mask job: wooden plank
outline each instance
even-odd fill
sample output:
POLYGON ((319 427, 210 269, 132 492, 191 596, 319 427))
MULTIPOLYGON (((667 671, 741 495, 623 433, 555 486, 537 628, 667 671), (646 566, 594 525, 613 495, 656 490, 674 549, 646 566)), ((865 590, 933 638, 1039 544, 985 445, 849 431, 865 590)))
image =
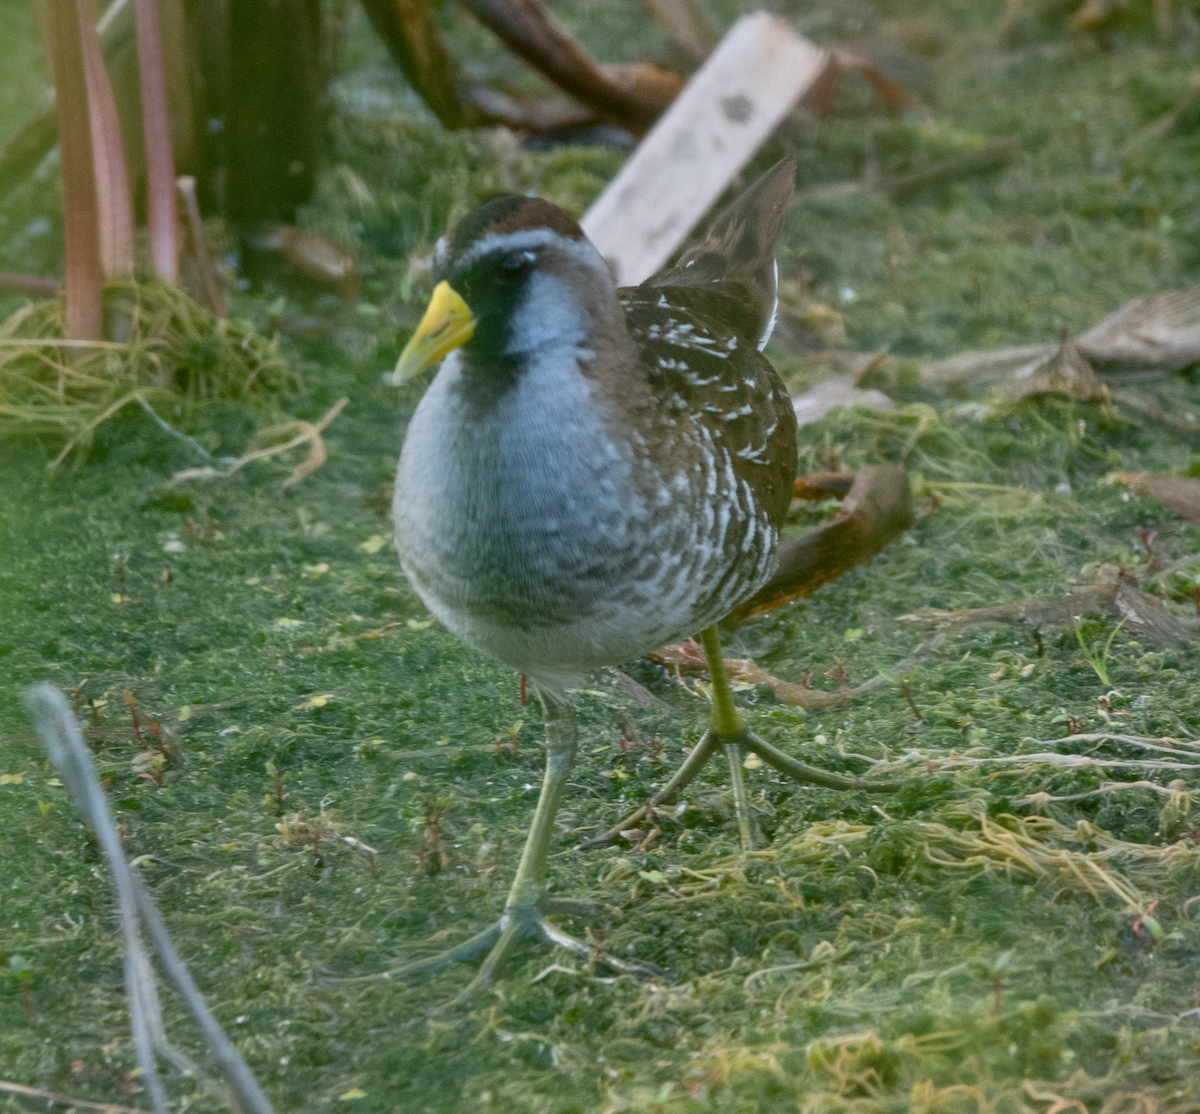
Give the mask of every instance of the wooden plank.
POLYGON ((663 266, 733 178, 825 69, 828 54, 792 30, 785 21, 761 11, 739 19, 584 217, 582 227, 614 269, 619 285, 636 285, 663 266))

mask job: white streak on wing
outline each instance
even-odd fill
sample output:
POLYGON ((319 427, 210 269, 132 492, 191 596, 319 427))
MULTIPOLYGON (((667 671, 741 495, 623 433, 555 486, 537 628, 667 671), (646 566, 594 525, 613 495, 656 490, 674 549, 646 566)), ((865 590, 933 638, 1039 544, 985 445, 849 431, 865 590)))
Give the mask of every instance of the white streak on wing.
POLYGON ((763 333, 759 340, 757 347, 760 352, 764 349, 772 334, 775 326, 778 308, 778 259, 774 260, 773 303, 770 316, 763 333))
POLYGON ((759 524, 755 506, 755 502, 752 490, 746 480, 741 480, 740 489, 745 498, 745 510, 747 514, 747 527, 741 548, 742 553, 750 553, 754 547, 759 524))

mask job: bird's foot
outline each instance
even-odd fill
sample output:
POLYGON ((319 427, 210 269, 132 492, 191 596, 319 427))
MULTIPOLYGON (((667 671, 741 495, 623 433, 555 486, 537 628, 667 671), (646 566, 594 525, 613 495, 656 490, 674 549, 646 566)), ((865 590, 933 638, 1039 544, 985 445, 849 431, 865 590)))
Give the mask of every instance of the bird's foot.
POLYGON ((642 979, 661 977, 665 971, 651 963, 623 960, 602 949, 599 944, 571 936, 549 920, 548 915, 596 915, 610 912, 609 907, 593 902, 568 899, 548 899, 541 907, 509 906, 494 924, 470 939, 437 955, 411 963, 373 977, 388 980, 403 980, 440 969, 454 962, 467 962, 484 957, 476 976, 451 1004, 458 1004, 494 982, 498 969, 523 940, 536 939, 565 949, 593 964, 601 964, 619 973, 642 979))

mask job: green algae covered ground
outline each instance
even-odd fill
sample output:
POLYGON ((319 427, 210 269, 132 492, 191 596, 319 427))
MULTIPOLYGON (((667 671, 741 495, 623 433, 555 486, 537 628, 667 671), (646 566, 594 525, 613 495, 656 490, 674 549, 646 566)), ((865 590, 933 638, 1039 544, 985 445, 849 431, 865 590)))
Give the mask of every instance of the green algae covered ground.
MULTIPOLYGON (((254 464, 227 481, 169 482, 196 458, 134 416, 110 424, 85 459, 46 473, 57 446, 26 440, 0 449, 0 1080, 139 1106, 110 884, 102 862, 33 738, 19 698, 36 679, 75 688, 122 831, 193 975, 281 1111, 647 1111, 1185 1111, 1200 1105, 1200 856, 1190 770, 990 761, 1057 750, 1113 763, 1179 762, 1200 727, 1195 651, 1150 645, 1099 617, 1071 626, 969 628, 939 641, 896 618, 923 607, 982 607, 1076 591, 1115 565, 1194 630, 1198 529, 1103 479, 1110 470, 1200 472, 1188 438, 1099 405, 1050 398, 969 419, 916 382, 916 358, 1047 339, 1088 326, 1134 295, 1197 282, 1197 106, 1163 140, 1129 142, 1180 98, 1197 63, 1134 21, 1102 43, 1066 35, 1064 6, 1034 5, 1002 41, 999 4, 860 3, 787 7, 817 39, 897 34, 896 19, 917 19, 931 58, 917 75, 929 113, 889 118, 865 87, 849 81, 833 117, 771 144, 749 172, 793 151, 803 189, 861 176, 867 132, 886 177, 1014 136, 1020 154, 1002 174, 953 183, 900 205, 864 195, 795 206, 780 268, 843 314, 851 349, 892 348, 881 378, 905 408, 888 416, 841 410, 800 434, 804 468, 902 460, 914 473, 922 515, 900 542, 807 600, 729 634, 728 653, 821 688, 888 679, 842 711, 804 713, 755 688, 740 693, 756 731, 790 753, 832 769, 864 772, 880 760, 905 787, 889 798, 795 786, 760 768, 748 773, 767 844, 739 857, 721 768, 714 763, 655 842, 581 855, 570 848, 642 798, 700 735, 704 706, 655 666, 632 662, 627 670, 678 712, 635 705, 602 676, 578 696, 582 751, 551 863, 555 892, 600 899, 612 912, 566 928, 666 970, 647 985, 533 946, 461 1012, 438 1011, 471 977, 462 966, 407 984, 362 980, 463 938, 497 916, 537 791, 540 729, 512 674, 466 649, 429 618, 399 573, 388 539, 387 486, 419 385, 397 393, 379 380, 420 311, 423 279, 407 264, 456 214, 501 189, 535 189, 580 211, 621 163, 621 153, 588 147, 529 153, 506 135, 443 136, 413 102, 363 27, 354 25, 328 128, 328 170, 305 221, 356 244, 364 261, 364 302, 350 307, 298 301, 273 289, 240 296, 236 311, 257 321, 319 314, 328 335, 283 345, 305 388, 278 401, 279 412, 315 420, 343 395, 350 403, 327 431, 328 464, 285 490, 286 465, 254 464), (133 736, 126 691, 174 751, 161 770, 133 736), (1184 740, 1181 758, 1079 732, 1184 740), (618 747, 631 724, 663 749, 618 747), (1093 794, 1107 782, 1181 782, 1093 794), (355 200, 344 166, 369 187, 371 201, 355 200)), ((5 269, 54 267, 53 171, 7 199, 0 234, 5 269)), ((605 58, 656 47, 637 8, 616 3, 576 9, 570 25, 605 58)), ((259 416, 225 405, 180 419, 214 450, 239 452, 259 416)), ((198 1035, 168 992, 167 1027, 179 1046, 203 1061, 198 1035)), ((181 1109, 219 1110, 218 1100, 177 1078, 170 1087, 181 1109)), ((1172 408, 1200 407, 1200 383, 1185 373, 1168 384, 1172 408)), ((771 348, 796 382, 815 378, 814 362, 771 348)), ((832 508, 796 512, 795 533, 819 524, 832 508)))

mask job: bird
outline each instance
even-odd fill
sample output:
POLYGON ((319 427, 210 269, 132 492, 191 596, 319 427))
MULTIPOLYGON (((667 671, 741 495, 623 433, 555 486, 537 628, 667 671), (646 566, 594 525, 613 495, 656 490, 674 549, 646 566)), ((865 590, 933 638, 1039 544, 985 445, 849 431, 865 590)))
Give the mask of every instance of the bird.
MULTIPOLYGON (((546 917, 565 906, 546 894, 547 858, 577 744, 570 694, 593 670, 630 661, 665 643, 700 633, 713 681, 712 721, 695 758, 725 747, 742 846, 752 845, 752 824, 741 766, 747 732, 724 673, 716 623, 759 590, 771 575, 797 468, 797 422, 786 388, 762 351, 773 329, 778 303, 776 248, 794 186, 795 163, 787 158, 764 173, 714 220, 705 235, 672 265, 633 288, 618 288, 606 261, 569 213, 540 198, 508 194, 483 203, 446 232, 434 249, 435 286, 425 314, 397 360, 394 383, 438 367, 408 424, 399 459, 393 506, 395 543, 403 572, 432 615, 464 642, 526 676, 541 701, 545 728, 546 769, 531 828, 499 921, 456 948, 392 972, 395 978, 485 956, 467 992, 488 984, 519 941, 534 936, 591 957, 595 948, 562 932, 546 917)), ((644 976, 655 969, 605 955, 610 967, 644 976)))

